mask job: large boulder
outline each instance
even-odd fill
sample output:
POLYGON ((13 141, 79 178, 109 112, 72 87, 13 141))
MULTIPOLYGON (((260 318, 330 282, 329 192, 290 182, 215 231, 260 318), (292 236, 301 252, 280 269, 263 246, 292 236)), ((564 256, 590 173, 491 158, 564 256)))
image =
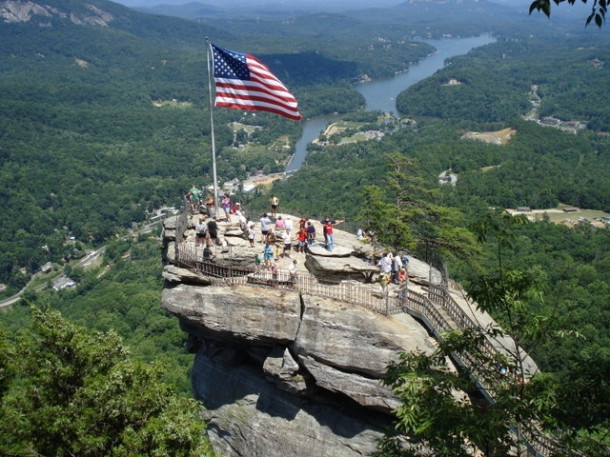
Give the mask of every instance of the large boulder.
POLYGON ((163 289, 161 306, 200 331, 202 335, 254 343, 285 343, 295 340, 300 321, 300 302, 298 293, 294 291, 237 286, 229 287, 215 286, 201 287, 185 284, 163 289))
POLYGON ((204 416, 208 421, 208 435, 217 454, 226 457, 276 457, 299 456, 332 457, 362 457, 371 455, 376 449, 376 442, 382 435, 383 428, 388 420, 370 413, 363 415, 352 409, 334 402, 329 398, 324 401, 309 400, 288 393, 267 382, 261 371, 250 365, 228 366, 216 363, 202 351, 196 357, 192 373, 193 386, 197 397, 203 401, 208 410, 204 416))
POLYGON ((378 410, 387 414, 391 414, 394 410, 400 406, 400 402, 389 388, 382 386, 379 379, 371 378, 352 373, 348 373, 318 362, 311 357, 305 356, 299 358, 308 372, 315 380, 316 385, 334 393, 347 396, 362 406, 369 407, 378 410))
POLYGON ((389 362, 397 360, 400 351, 420 351, 431 353, 436 346, 434 341, 423 328, 411 318, 412 324, 408 325, 365 308, 334 300, 311 295, 302 295, 304 310, 300 327, 294 345, 294 353, 311 357, 317 361, 348 372, 354 372, 382 379, 386 372, 389 362))
POLYGON ((317 276, 336 279, 345 279, 350 278, 363 280, 368 279, 374 274, 379 271, 379 268, 360 258, 351 256, 347 257, 337 257, 313 255, 307 254, 305 264, 308 270, 313 274, 317 276))

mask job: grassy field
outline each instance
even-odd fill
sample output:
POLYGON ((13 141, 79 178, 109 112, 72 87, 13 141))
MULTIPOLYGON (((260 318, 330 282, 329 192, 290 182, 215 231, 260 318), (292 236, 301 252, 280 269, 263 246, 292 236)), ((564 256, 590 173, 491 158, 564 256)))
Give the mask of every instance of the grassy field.
POLYGON ((546 214, 551 222, 572 225, 583 222, 584 223, 590 223, 598 227, 607 227, 607 225, 600 221, 595 220, 604 217, 610 217, 610 213, 598 210, 582 209, 578 208, 574 211, 564 211, 565 208, 572 208, 566 205, 560 205, 556 208, 544 209, 536 209, 529 211, 507 210, 512 214, 524 214, 531 220, 542 220, 546 214))

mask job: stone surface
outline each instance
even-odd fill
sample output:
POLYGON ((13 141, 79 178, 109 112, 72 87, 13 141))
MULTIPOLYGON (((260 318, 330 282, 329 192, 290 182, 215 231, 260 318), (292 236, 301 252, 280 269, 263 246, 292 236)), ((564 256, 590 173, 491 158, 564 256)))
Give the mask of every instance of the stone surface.
POLYGON ((166 280, 172 283, 181 283, 181 282, 193 284, 210 285, 211 283, 210 278, 199 273, 185 268, 181 268, 174 265, 169 264, 164 266, 162 273, 162 277, 166 280))
POLYGON ((288 348, 277 346, 271 350, 271 351, 265 360, 263 365, 263 369, 267 380, 278 385, 283 390, 290 392, 302 394, 306 392, 307 386, 304 378, 300 371, 299 365, 292 356, 288 348))
MULTIPOLYGON (((364 280, 367 275, 371 275, 378 272, 379 268, 370 264, 363 259, 351 256, 347 257, 335 257, 311 255, 306 255, 306 266, 310 272, 316 275, 321 276, 345 278, 357 278, 364 280)), ((326 251, 323 247, 322 251, 326 251)))
POLYGON ((322 363, 350 372, 355 372, 379 378, 384 376, 389 362, 396 360, 400 351, 416 351, 432 352, 435 347, 435 342, 420 325, 414 325, 410 328, 399 322, 363 307, 310 295, 303 295, 304 311, 299 331, 294 344, 295 353, 309 356, 322 363))
POLYGON ((376 440, 381 437, 383 427, 387 423, 371 414, 363 415, 330 401, 312 401, 284 392, 265 380, 260 371, 250 366, 224 367, 214 362, 201 351, 196 358, 192 373, 193 385, 197 396, 209 407, 205 418, 209 420, 208 434, 218 455, 225 457, 278 457, 299 456, 332 457, 362 457, 371 455, 376 450, 376 440))
POLYGON ((180 317, 180 319, 199 329, 203 335, 221 338, 239 339, 248 342, 282 343, 294 340, 299 326, 300 302, 297 291, 285 291, 280 293, 275 289, 255 289, 247 286, 223 287, 213 286, 203 287, 181 284, 172 288, 163 289, 161 306, 180 317))
POLYGON ((300 358, 305 368, 313 377, 318 386, 335 393, 345 395, 349 397, 360 405, 378 410, 387 414, 391 414, 401 404, 389 388, 382 386, 380 380, 375 378, 369 378, 351 373, 347 373, 318 362, 312 358, 306 356, 300 358))

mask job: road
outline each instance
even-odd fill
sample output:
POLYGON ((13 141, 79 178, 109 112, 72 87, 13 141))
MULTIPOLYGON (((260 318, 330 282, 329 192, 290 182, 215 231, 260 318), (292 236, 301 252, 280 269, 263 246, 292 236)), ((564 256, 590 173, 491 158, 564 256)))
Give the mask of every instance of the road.
MULTIPOLYGON (((0 301, 0 309, 11 305, 19 301, 23 294, 33 280, 34 280, 38 277, 40 273, 35 273, 31 278, 27 285, 23 288, 16 294, 11 297, 1 300, 0 301)), ((83 258, 79 260, 78 267, 85 268, 95 262, 105 251, 106 247, 101 247, 99 250, 93 251, 88 254, 83 258)), ((47 284, 42 284, 36 288, 36 292, 40 291, 47 287, 47 284)))

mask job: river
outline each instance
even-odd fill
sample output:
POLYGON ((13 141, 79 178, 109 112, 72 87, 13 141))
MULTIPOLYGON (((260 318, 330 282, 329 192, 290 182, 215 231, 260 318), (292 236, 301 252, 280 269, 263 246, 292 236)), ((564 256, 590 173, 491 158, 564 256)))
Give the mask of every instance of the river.
MULTIPOLYGON (((418 82, 432 75, 444 67, 446 59, 459 55, 467 54, 470 50, 496 41, 490 34, 476 37, 452 39, 430 40, 425 41, 435 47, 437 51, 419 62, 410 66, 407 72, 400 73, 391 78, 358 84, 353 87, 365 97, 365 110, 370 111, 378 110, 386 113, 397 114, 395 100, 399 93, 418 82)), ((337 120, 340 116, 332 116, 328 115, 310 119, 305 122, 302 135, 295 145, 295 153, 286 168, 286 173, 294 173, 303 165, 307 152, 307 145, 319 136, 329 124, 337 120)))

